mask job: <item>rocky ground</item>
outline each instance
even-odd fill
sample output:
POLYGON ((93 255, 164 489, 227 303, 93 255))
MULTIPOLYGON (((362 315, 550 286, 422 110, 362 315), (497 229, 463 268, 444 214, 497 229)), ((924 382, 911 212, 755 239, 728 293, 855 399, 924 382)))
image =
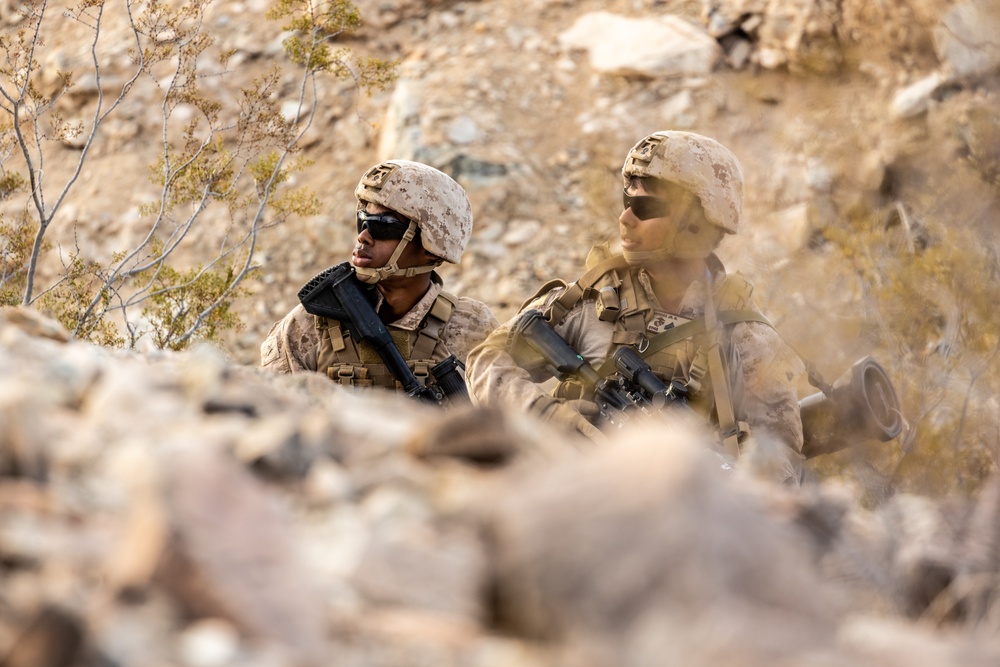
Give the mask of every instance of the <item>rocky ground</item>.
POLYGON ((802 665, 986 666, 1000 659, 996 622, 999 485, 992 481, 974 498, 945 503, 902 493, 873 511, 859 508, 850 489, 829 481, 790 491, 739 471, 724 471, 704 452, 703 433, 683 421, 642 424, 598 451, 525 416, 475 408, 436 410, 394 395, 363 393, 332 387, 319 375, 273 376, 230 362, 214 347, 148 355, 112 351, 69 339, 61 327, 29 310, 5 309, 0 318, 0 657, 10 667, 173 665, 196 667, 336 665, 366 667, 463 666, 802 665))
MULTIPOLYGON (((367 97, 348 82, 320 77, 300 157, 312 163, 291 181, 318 194, 322 212, 264 228, 254 261, 261 270, 236 308, 246 328, 225 333, 222 344, 234 361, 254 366, 268 327, 295 305, 298 288, 319 271, 347 257, 354 242, 352 192, 360 173, 383 158, 420 159, 446 170, 464 184, 474 204, 475 229, 463 262, 442 271, 450 290, 482 299, 504 320, 544 281, 577 276, 591 244, 615 239, 620 166, 626 150, 647 133, 670 127, 713 135, 734 150, 746 170, 745 228, 719 251, 730 270, 741 270, 756 286, 754 298, 786 339, 832 380, 862 356, 874 355, 897 381, 916 438, 877 475, 882 497, 904 476, 943 478, 923 481, 939 490, 974 487, 1000 459, 993 420, 1000 383, 992 305, 999 290, 996 226, 1000 147, 995 4, 985 0, 779 1, 649 2, 413 2, 360 2, 362 27, 337 42, 357 55, 399 60, 398 79, 367 97), (943 447, 949 450, 949 464, 931 466, 943 447)), ((147 171, 160 152, 160 88, 143 79, 110 118, 47 234, 55 248, 42 262, 49 277, 60 272, 71 248, 100 263, 144 237, 149 221, 139 209, 157 197, 147 171)), ((236 109, 237 90, 277 65, 283 68, 276 94, 286 111, 297 90, 295 72, 283 52, 281 24, 266 19, 267 1, 211 3, 204 24, 216 42, 205 54, 205 88, 228 114, 236 109), (225 75, 212 59, 226 50, 234 52, 225 75)), ((68 21, 43 49, 41 79, 50 82, 62 68, 86 68, 85 26, 68 21)), ((212 256, 230 222, 223 207, 205 211, 177 261, 192 264, 212 256)), ((107 96, 123 83, 129 44, 120 16, 105 32, 107 96)), ((96 102, 97 83, 83 75, 58 104, 67 121, 89 122, 86 113, 96 102)), ((42 144, 52 150, 44 169, 48 186, 70 177, 80 150, 78 140, 42 144)), ((181 104, 170 131, 197 114, 181 104)), ((15 215, 25 200, 0 201, 0 212, 15 215)))
MULTIPOLYGON (((139 664, 190 665, 536 665, 993 665, 1000 655, 996 631, 998 487, 989 475, 974 494, 946 500, 894 492, 862 507, 858 489, 830 477, 794 494, 746 475, 723 475, 697 451, 702 434, 683 425, 653 426, 600 452, 588 449, 525 417, 479 409, 435 413, 391 397, 343 392, 320 377, 274 378, 255 372, 257 346, 271 323, 292 307, 300 284, 350 251, 353 185, 364 168, 389 156, 424 160, 454 174, 473 198, 477 229, 462 264, 443 271, 450 289, 484 300, 503 319, 545 279, 575 276, 590 244, 614 236, 621 158, 637 138, 659 129, 685 129, 716 136, 739 156, 747 175, 746 231, 723 247, 724 260, 754 279, 760 302, 787 338, 834 375, 878 343, 857 331, 870 306, 858 262, 893 262, 893 256, 845 257, 835 240, 882 235, 901 256, 943 240, 943 228, 971 230, 986 256, 995 251, 1000 142, 996 5, 988 0, 776 1, 364 0, 362 30, 343 43, 359 54, 401 59, 400 77, 383 92, 357 98, 348 83, 323 82, 303 154, 315 163, 295 178, 322 196, 324 213, 269 228, 261 239, 263 275, 240 308, 248 327, 216 347, 180 353, 110 351, 78 342, 36 312, 5 309, 0 320, 0 663, 11 666, 139 664)), ((80 174, 52 237, 99 257, 136 238, 139 205, 152 195, 145 168, 155 159, 153 92, 137 88, 80 174)), ((266 1, 213 4, 206 23, 235 55, 233 71, 218 82, 220 100, 282 59, 280 27, 263 19, 266 1)), ((75 67, 87 53, 70 31, 46 43, 49 68, 75 67)), ((68 176, 79 148, 67 144, 46 163, 51 179, 68 176)), ((112 26, 113 63, 124 64, 128 48, 112 26)), ((890 370, 912 362, 883 348, 890 370)), ((943 302, 957 297, 943 276, 943 302)))

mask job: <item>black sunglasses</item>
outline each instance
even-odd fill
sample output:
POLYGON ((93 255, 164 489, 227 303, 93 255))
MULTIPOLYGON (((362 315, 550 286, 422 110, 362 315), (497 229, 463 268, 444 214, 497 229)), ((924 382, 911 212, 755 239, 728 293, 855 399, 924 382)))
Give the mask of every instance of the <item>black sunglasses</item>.
POLYGON ((624 209, 631 209, 636 218, 640 220, 645 220, 658 217, 664 217, 669 214, 670 207, 666 199, 649 196, 632 196, 628 194, 626 190, 623 190, 623 203, 624 209))
POLYGON ((387 214, 369 214, 362 210, 357 210, 357 229, 359 234, 366 229, 374 240, 401 240, 410 224, 396 216, 387 214))

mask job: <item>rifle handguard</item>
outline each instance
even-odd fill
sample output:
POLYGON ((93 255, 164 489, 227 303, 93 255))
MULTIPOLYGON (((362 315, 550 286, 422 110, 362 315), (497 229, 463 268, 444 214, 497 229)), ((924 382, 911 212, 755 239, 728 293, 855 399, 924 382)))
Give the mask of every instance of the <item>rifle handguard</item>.
POLYGON ((539 310, 533 309, 527 311, 521 316, 511 332, 513 344, 518 346, 522 341, 540 354, 556 373, 560 379, 575 377, 591 390, 602 379, 595 369, 552 328, 539 310))

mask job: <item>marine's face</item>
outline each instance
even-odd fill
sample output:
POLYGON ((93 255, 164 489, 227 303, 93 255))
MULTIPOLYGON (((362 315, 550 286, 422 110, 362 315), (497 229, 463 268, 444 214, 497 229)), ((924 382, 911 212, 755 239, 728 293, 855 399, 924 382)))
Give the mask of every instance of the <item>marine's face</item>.
MULTIPOLYGON (((619 231, 623 250, 633 252, 646 252, 658 250, 668 238, 675 234, 675 223, 666 200, 660 200, 663 204, 662 209, 656 212, 663 214, 643 219, 630 207, 625 208, 619 218, 619 231)), ((634 180, 624 191, 630 197, 652 197, 641 182, 634 180)), ((652 214, 644 209, 656 209, 656 202, 642 201, 643 207, 637 204, 635 207, 643 216, 652 214)))
MULTIPOLYGON (((400 241, 400 237, 390 238, 376 238, 367 226, 358 233, 356 244, 352 254, 352 264, 356 267, 381 268, 388 262, 400 241)), ((418 237, 406 245, 397 262, 400 268, 406 268, 428 264, 433 260, 433 256, 424 250, 418 237)), ((409 222, 408 218, 376 203, 367 202, 363 210, 369 215, 389 215, 398 218, 404 232, 409 222)))

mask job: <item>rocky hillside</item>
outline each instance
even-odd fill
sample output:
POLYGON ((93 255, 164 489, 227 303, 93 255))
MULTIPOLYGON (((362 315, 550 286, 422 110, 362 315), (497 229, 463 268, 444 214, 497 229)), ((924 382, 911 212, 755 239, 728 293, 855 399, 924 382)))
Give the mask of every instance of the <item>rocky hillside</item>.
MULTIPOLYGON (((248 327, 215 347, 182 353, 112 351, 70 339, 60 327, 32 310, 3 309, 0 321, 0 663, 5 667, 165 664, 199 667, 333 664, 359 667, 560 665, 995 665, 1000 655, 996 632, 997 560, 996 325, 999 117, 1000 16, 993 0, 477 0, 362 0, 362 29, 341 43, 359 55, 400 59, 399 77, 384 91, 360 98, 350 83, 323 81, 302 155, 313 163, 295 178, 321 195, 324 213, 265 229, 258 259, 264 273, 240 308, 248 327), (463 264, 444 269, 449 288, 484 300, 504 319, 545 279, 576 276, 590 244, 614 238, 624 152, 645 133, 670 127, 713 135, 736 152, 748 176, 744 233, 723 245, 724 261, 756 282, 758 299, 786 338, 831 376, 873 351, 895 376, 907 406, 908 438, 884 447, 890 462, 857 483, 831 473, 797 493, 719 471, 698 449, 704 435, 685 423, 652 425, 597 452, 526 417, 481 409, 434 412, 389 396, 344 391, 318 376, 271 378, 255 371, 258 344, 310 276, 349 254, 353 187, 364 168, 390 156, 423 160, 450 172, 468 189, 477 225, 463 264), (948 499, 900 492, 915 468, 952 492, 948 499), (943 434, 947 453, 909 437, 943 434), (953 461, 973 459, 975 475, 953 461)), ((159 135, 155 90, 137 87, 95 146, 52 229, 52 241, 103 258, 141 234, 138 207, 156 192, 146 178, 159 135)), ((233 67, 212 89, 231 110, 235 90, 284 60, 280 26, 265 19, 265 0, 225 0, 211 6, 206 24, 233 67)), ((85 66, 88 49, 72 26, 45 41, 43 74, 85 66)), ((120 84, 129 50, 119 24, 111 23, 108 91, 120 84)), ((84 79, 59 105, 68 120, 83 120, 98 83, 84 79)), ((49 178, 69 177, 80 146, 68 141, 45 165, 49 178)), ((216 236, 226 220, 210 211, 204 238, 216 236)), ((14 30, 16 8, 6 5, 0 20, 14 30)), ((294 75, 286 70, 279 94, 291 96, 294 75)), ((0 202, 8 215, 22 203, 0 202)))
MULTIPOLYGON (((832 380, 863 356, 874 354, 894 375, 913 429, 893 459, 874 465, 868 486, 882 499, 906 479, 937 492, 976 488, 1000 459, 994 419, 1000 386, 994 304, 1000 289, 996 228, 1000 141, 995 3, 988 0, 788 0, 446 1, 362 0, 361 28, 336 42, 357 56, 399 60, 398 76, 385 90, 361 95, 352 82, 320 77, 306 110, 316 113, 300 144, 307 167, 291 179, 319 195, 322 213, 269 225, 257 240, 258 278, 246 284, 252 294, 235 306, 247 328, 225 334, 224 349, 237 362, 254 366, 268 327, 296 304, 296 290, 318 271, 347 257, 354 242, 352 189, 367 166, 390 157, 424 160, 453 174, 467 189, 474 204, 475 230, 463 262, 443 270, 449 289, 485 300, 503 320, 544 281, 577 276, 591 244, 615 239, 622 157, 640 136, 665 128, 692 130, 716 137, 734 150, 746 169, 745 229, 722 245, 723 260, 756 284, 755 298, 786 339, 832 380)), ((139 212, 158 196, 147 169, 162 151, 162 78, 139 80, 99 136, 46 236, 54 248, 42 260, 50 285, 74 250, 102 264, 146 235, 150 219, 139 212)), ((238 91, 277 66, 283 69, 272 95, 292 115, 298 79, 282 48, 281 23, 266 19, 267 0, 220 1, 208 6, 203 28, 216 41, 204 52, 204 88, 225 115, 237 113, 238 91), (231 53, 225 73, 214 59, 231 53)), ((87 78, 89 52, 86 25, 67 19, 45 42, 38 76, 43 85, 55 86, 61 71, 77 71, 76 83, 56 104, 66 123, 87 123, 100 91, 108 98, 125 83, 130 44, 122 15, 102 31, 103 76, 87 78)), ((180 261, 193 264, 211 257, 231 227, 225 207, 212 207, 203 214, 180 261)), ((44 175, 50 185, 73 177, 81 138, 49 143, 44 175)), ((172 133, 199 114, 182 103, 167 126, 172 133)), ((13 197, 0 203, 8 221, 22 209, 26 199, 13 197)), ((4 19, 15 30, 15 13, 4 19)))
MULTIPOLYGON (((859 230, 906 229, 910 245, 926 230, 960 223, 987 232, 995 210, 998 164, 996 7, 987 0, 925 0, 765 2, 755 0, 467 1, 360 0, 362 27, 341 42, 356 55, 399 60, 399 78, 382 92, 358 96, 350 83, 320 79, 315 122, 305 137, 302 157, 313 162, 295 181, 313 188, 323 201, 323 213, 266 230, 258 259, 265 273, 241 309, 248 327, 226 345, 238 361, 253 363, 266 328, 295 303, 295 292, 311 275, 348 255, 352 242, 352 190, 360 173, 375 161, 392 157, 420 159, 446 170, 466 186, 474 203, 477 230, 463 264, 445 271, 450 288, 487 301, 503 319, 540 283, 554 276, 576 276, 590 244, 614 237, 619 204, 617 172, 627 149, 648 132, 667 128, 691 130, 716 137, 735 151, 747 171, 746 231, 723 246, 728 266, 745 272, 759 285, 758 296, 794 342, 831 360, 829 372, 837 372, 859 356, 852 331, 836 339, 865 296, 852 267, 827 241, 859 230), (816 344, 811 333, 818 324, 832 339, 816 344)), ((137 85, 101 137, 51 230, 52 240, 98 259, 124 248, 144 232, 137 209, 157 193, 147 179, 160 134, 157 87, 137 85)), ((281 24, 264 18, 270 2, 228 0, 210 5, 205 30, 217 40, 204 59, 231 50, 230 71, 211 85, 223 109, 233 109, 236 90, 276 65, 284 67, 279 93, 292 101, 296 76, 281 48, 281 24)), ((45 76, 86 68, 88 49, 84 27, 69 21, 44 49, 45 76)), ((108 94, 123 82, 129 44, 123 24, 112 22, 106 30, 107 58, 103 87, 108 94)), ((59 104, 67 120, 88 122, 84 109, 98 88, 84 76, 59 104)), ((71 143, 45 167, 52 181, 69 176, 77 146, 71 143)), ((207 227, 225 225, 224 212, 209 211, 207 227)))
POLYGON ((228 361, 214 348, 148 355, 116 352, 71 340, 58 325, 27 310, 5 309, 0 314, 0 663, 12 667, 97 667, 103 665, 410 667, 420 665, 489 667, 630 666, 661 664, 757 666, 803 664, 930 667, 995 665, 1000 655, 995 628, 1000 482, 992 482, 974 499, 944 503, 901 493, 874 511, 858 508, 849 489, 827 482, 793 492, 720 467, 704 450, 703 434, 685 421, 650 423, 596 451, 527 417, 482 409, 434 410, 396 396, 343 390, 317 375, 273 377, 228 361))
POLYGON ((350 248, 350 188, 361 165, 389 157, 418 158, 450 171, 470 190, 478 225, 466 261, 448 276, 452 286, 488 302, 502 318, 547 278, 576 276, 590 243, 615 237, 619 170, 624 153, 642 135, 663 128, 687 129, 715 136, 737 153, 747 171, 746 233, 728 242, 723 251, 730 265, 755 277, 779 318, 802 309, 831 326, 829 313, 858 306, 856 286, 823 287, 824 275, 843 275, 844 267, 815 250, 827 227, 844 225, 858 211, 883 210, 883 222, 900 207, 914 220, 946 215, 955 220, 986 221, 995 195, 996 136, 996 107, 995 69, 999 56, 988 35, 996 15, 989 3, 842 2, 769 3, 734 0, 715 2, 538 2, 529 3, 479 2, 437 4, 397 2, 360 3, 367 27, 351 47, 402 60, 399 80, 385 93, 361 101, 359 114, 333 118, 309 155, 336 154, 336 163, 318 162, 313 177, 329 203, 328 215, 288 226, 270 243, 266 264, 285 299, 267 298, 243 343, 250 352, 266 321, 282 314, 298 284, 350 248))

